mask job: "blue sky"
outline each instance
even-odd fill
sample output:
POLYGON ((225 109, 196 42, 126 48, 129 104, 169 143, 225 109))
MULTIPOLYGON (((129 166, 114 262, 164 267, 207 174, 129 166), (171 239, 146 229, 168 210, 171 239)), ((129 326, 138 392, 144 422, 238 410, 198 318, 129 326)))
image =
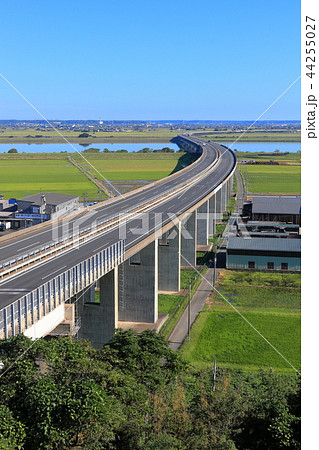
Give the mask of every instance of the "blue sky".
MULTIPOLYGON (((242 1, 180 0, 154 2, 150 0, 56 1, 5 0, 1 2, 0 31, 1 40, 0 57, 0 71, 47 119, 154 119, 255 120, 300 74, 300 2, 295 0, 242 1)), ((38 119, 38 115, 0 78, 0 119, 38 119)), ((290 120, 300 119, 300 80, 262 119, 290 120)))

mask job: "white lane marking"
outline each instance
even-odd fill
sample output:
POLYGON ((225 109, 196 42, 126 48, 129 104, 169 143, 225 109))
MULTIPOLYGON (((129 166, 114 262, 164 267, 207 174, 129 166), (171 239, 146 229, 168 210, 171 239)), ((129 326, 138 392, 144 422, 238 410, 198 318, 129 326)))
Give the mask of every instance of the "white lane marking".
POLYGON ((98 252, 102 250, 100 249, 105 249, 113 244, 107 243, 106 243, 94 250, 92 251, 94 252, 98 252))
POLYGON ((21 289, 0 289, 0 295, 3 294, 7 295, 10 294, 21 294, 30 292, 29 290, 21 289))
POLYGON ((42 277, 42 280, 49 277, 53 274, 63 269, 64 268, 68 267, 66 265, 62 267, 61 267, 53 272, 52 272, 48 275, 47 275, 44 277, 42 277))
MULTIPOLYGON (((147 232, 145 233, 134 240, 130 242, 130 245, 134 244, 136 241, 141 240, 146 234, 147 236, 147 232)), ((161 227, 161 225, 160 225, 150 229, 149 232, 156 231, 158 231, 161 227)), ((0 280, 0 284, 3 285, 12 281, 12 279, 8 279, 10 280, 4 280, 2 283, 0 280)), ((26 272, 20 272, 22 273, 16 275, 15 278, 16 279, 26 274, 26 272)), ((51 259, 42 264, 41 266, 52 263, 54 261, 51 259)), ((102 236, 98 235, 89 242, 88 244, 92 243, 93 241, 98 239, 102 236)), ((79 248, 71 248, 67 253, 69 254, 75 250, 79 250, 79 248)), ((27 271, 29 273, 33 271, 38 269, 38 266, 32 268, 27 271)), ((60 255, 55 257, 55 261, 60 258, 65 256, 64 252, 63 254, 60 255)), ((183 208, 175 213, 178 215, 183 212, 184 208, 183 208)), ((217 182, 217 185, 219 185, 223 178, 222 176, 217 182)), ((150 209, 150 211, 152 211, 157 208, 158 204, 156 206, 150 209)), ((112 228, 106 233, 113 231, 116 226, 112 228)))
POLYGON ((37 244, 41 241, 37 241, 37 242, 31 244, 25 247, 19 249, 18 251, 20 251, 32 246, 37 244))
MULTIPOLYGON (((31 235, 24 238, 17 242, 21 242, 26 241, 35 237, 32 233, 31 235)), ((13 245, 14 245, 18 244, 17 243, 16 239, 15 241, 11 243, 4 246, 1 246, 1 249, 4 249, 13 245)), ((54 223, 51 229, 52 234, 54 230, 58 230, 61 226, 61 224, 54 225, 54 223)), ((39 236, 43 234, 47 233, 51 230, 49 226, 48 228, 36 234, 39 236)), ((130 203, 131 197, 127 198, 123 198, 120 200, 124 203, 123 205, 124 207, 125 203, 130 203)), ((108 217, 109 213, 107 211, 107 213, 101 216, 97 217, 98 220, 108 217)), ((98 212, 102 211, 104 207, 99 207, 101 208, 97 208, 93 214, 98 214, 98 212)), ((161 186, 151 186, 148 188, 152 189, 155 187, 163 187, 161 186)), ((171 180, 170 179, 168 183, 163 182, 164 188, 166 183, 169 185, 171 180)), ((111 209, 113 205, 106 205, 106 209, 110 207, 111 209)), ((176 177, 174 181, 179 180, 177 179, 181 177, 176 177)), ((145 200, 149 197, 146 195, 145 200)), ((74 220, 78 220, 75 216, 74 220)), ((121 214, 121 211, 119 211, 119 214, 121 214)), ((70 223, 72 223, 73 219, 72 219, 70 223)), ((134 206, 131 207, 134 208, 134 206)), ((199 167, 198 165, 197 168, 199 167)), ((20 248, 19 251, 21 250, 20 248)))

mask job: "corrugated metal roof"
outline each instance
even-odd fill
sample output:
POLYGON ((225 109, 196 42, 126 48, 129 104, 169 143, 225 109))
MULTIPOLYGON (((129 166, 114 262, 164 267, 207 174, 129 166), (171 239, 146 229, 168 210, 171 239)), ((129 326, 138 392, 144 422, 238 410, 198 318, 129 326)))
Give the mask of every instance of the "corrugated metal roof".
POLYGON ((301 239, 269 238, 256 238, 234 237, 230 237, 227 245, 227 249, 240 250, 252 250, 267 251, 290 252, 301 252, 301 239))
POLYGON ((264 221, 247 221, 247 223, 240 224, 240 226, 259 226, 276 227, 291 228, 289 227, 298 228, 301 226, 297 224, 286 223, 284 222, 264 221))
POLYGON ((289 235, 289 233, 285 232, 272 232, 266 231, 268 232, 261 231, 263 232, 251 231, 241 231, 241 235, 244 236, 249 236, 253 235, 257 237, 257 236, 264 237, 262 236, 268 237, 266 236, 281 237, 288 238, 288 236, 297 236, 297 234, 293 235, 289 235))
POLYGON ((37 193, 39 194, 30 195, 21 199, 21 200, 35 203, 36 204, 41 205, 42 203, 42 195, 44 195, 46 200, 46 203, 52 205, 58 205, 65 202, 69 201, 72 199, 78 198, 78 196, 71 195, 67 194, 53 193, 37 193))
POLYGON ((301 197, 271 196, 257 196, 252 198, 252 213, 286 214, 300 214, 301 210, 301 197))

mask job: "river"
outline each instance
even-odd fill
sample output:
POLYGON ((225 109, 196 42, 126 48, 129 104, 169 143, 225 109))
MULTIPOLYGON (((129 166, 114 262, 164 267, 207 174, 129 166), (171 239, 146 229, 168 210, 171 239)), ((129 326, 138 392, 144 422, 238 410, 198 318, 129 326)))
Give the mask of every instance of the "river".
MULTIPOLYGON (((0 153, 6 153, 12 148, 18 149, 18 153, 48 153, 71 152, 80 152, 87 148, 94 147, 102 151, 106 148, 111 151, 115 151, 123 149, 128 150, 128 152, 136 152, 144 148, 159 149, 166 147, 172 148, 176 151, 178 150, 178 146, 170 142, 156 143, 107 143, 81 144, 54 143, 48 144, 37 144, 33 143, 29 144, 16 144, 12 143, 8 144, 0 144, 0 153)), ((273 142, 238 142, 232 145, 232 142, 222 142, 220 143, 229 146, 234 150, 246 152, 273 152, 278 149, 282 152, 292 152, 294 153, 301 150, 301 143, 273 142)))

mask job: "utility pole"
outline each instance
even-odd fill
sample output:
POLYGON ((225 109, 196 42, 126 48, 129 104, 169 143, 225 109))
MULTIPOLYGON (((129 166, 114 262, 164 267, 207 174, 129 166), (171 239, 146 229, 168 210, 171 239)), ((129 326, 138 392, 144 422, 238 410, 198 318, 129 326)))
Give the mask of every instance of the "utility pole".
POLYGON ((217 256, 217 252, 216 250, 218 249, 215 249, 214 254, 214 261, 213 259, 214 264, 213 277, 213 289, 215 288, 216 272, 216 268, 217 256))
POLYGON ((40 219, 41 223, 43 222, 46 206, 47 202, 46 204, 46 198, 44 194, 41 197, 40 214, 40 219), (43 214, 42 211, 42 205, 44 206, 43 210, 43 214))
POLYGON ((213 372, 213 391, 215 391, 216 375, 217 369, 216 360, 214 361, 213 372))
POLYGON ((85 192, 82 194, 84 202, 84 206, 88 206, 87 205, 88 194, 85 192))
POLYGON ((189 278, 189 292, 188 309, 188 324, 187 337, 187 341, 190 342, 190 321, 191 317, 190 310, 191 294, 191 278, 189 278))

